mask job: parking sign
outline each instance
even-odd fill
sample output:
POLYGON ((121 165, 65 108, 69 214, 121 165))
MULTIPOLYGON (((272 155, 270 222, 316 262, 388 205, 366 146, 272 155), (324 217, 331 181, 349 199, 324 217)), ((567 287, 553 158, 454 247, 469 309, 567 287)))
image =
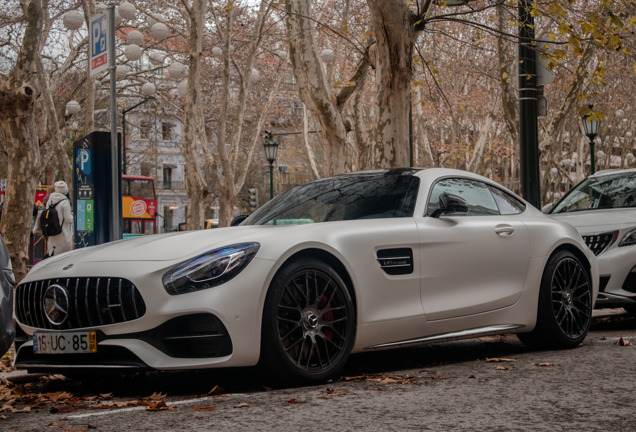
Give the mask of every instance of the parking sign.
POLYGON ((108 57, 108 16, 104 14, 92 17, 90 21, 90 49, 89 63, 90 75, 91 77, 107 69, 109 64, 108 57))

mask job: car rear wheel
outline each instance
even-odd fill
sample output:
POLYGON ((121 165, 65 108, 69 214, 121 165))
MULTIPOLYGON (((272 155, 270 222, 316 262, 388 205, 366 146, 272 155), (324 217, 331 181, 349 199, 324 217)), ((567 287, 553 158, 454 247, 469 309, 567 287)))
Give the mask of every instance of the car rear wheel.
POLYGON ((551 257, 544 271, 541 283, 536 328, 531 332, 518 335, 520 340, 528 346, 540 348, 555 348, 559 349, 576 347, 584 340, 590 328, 592 313, 592 286, 588 273, 579 258, 569 251, 561 250, 551 257))
POLYGON ((266 369, 269 377, 279 384, 319 383, 337 375, 346 363, 354 342, 356 326, 355 312, 352 300, 346 285, 336 271, 324 262, 314 259, 303 259, 294 262, 279 272, 272 282, 264 306, 260 365, 266 369))

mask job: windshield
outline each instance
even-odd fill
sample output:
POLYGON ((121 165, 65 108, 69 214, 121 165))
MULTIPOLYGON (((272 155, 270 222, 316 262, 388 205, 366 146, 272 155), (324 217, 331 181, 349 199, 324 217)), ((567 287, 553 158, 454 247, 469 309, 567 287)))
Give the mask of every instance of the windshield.
POLYGON ((606 175, 598 177, 591 177, 580 183, 573 189, 560 201, 555 206, 550 212, 551 214, 600 209, 623 208, 632 208, 636 207, 636 172, 632 172, 628 174, 620 173, 613 175, 606 175))
POLYGON ((420 179, 413 176, 413 170, 394 171, 349 174, 311 182, 294 188, 269 202, 258 210, 242 223, 242 225, 272 225, 297 224, 362 219, 397 217, 412 217, 420 179))

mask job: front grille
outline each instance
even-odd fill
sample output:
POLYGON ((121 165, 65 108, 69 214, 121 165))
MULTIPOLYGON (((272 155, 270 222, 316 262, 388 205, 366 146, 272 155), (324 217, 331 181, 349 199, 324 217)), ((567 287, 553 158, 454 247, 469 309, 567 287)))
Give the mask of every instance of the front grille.
POLYGON ((18 286, 16 290, 15 303, 15 311, 17 320, 22 324, 32 327, 46 329, 64 330, 113 324, 138 319, 146 313, 146 307, 142 297, 137 288, 130 281, 120 278, 100 277, 102 278, 63 278, 25 283, 18 286), (44 306, 44 299, 47 288, 55 283, 66 289, 68 300, 68 305, 61 305, 61 309, 65 309, 68 315, 67 319, 59 325, 53 324, 47 317, 44 306))
POLYGON ((618 231, 613 231, 599 234, 591 235, 584 235, 583 238, 585 242, 595 255, 599 255, 607 249, 616 239, 618 235, 618 231))

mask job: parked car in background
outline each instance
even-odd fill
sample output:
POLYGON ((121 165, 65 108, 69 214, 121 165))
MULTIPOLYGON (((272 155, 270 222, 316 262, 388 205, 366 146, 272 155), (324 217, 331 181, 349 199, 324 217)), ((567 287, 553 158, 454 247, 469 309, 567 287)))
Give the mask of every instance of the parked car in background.
POLYGON ((14 340, 15 334, 15 329, 13 319, 13 293, 15 282, 9 252, 5 243, 0 234, 0 356, 4 355, 11 346, 14 340))
POLYGON ((16 318, 21 329, 14 366, 34 372, 81 373, 210 368, 260 365, 274 381, 319 383, 337 375, 351 353, 505 333, 517 333, 524 343, 536 347, 573 348, 586 337, 598 288, 597 260, 573 227, 552 219, 493 181, 473 173, 447 169, 398 169, 352 173, 314 181, 283 193, 260 208, 238 226, 141 237, 73 251, 46 260, 34 267, 16 289, 16 318))
POLYGON ((605 170, 590 176, 577 185, 546 212, 554 218, 573 225, 580 233, 589 247, 598 258, 600 277, 600 290, 596 308, 623 307, 628 311, 636 315, 636 168, 625 170, 605 170))

